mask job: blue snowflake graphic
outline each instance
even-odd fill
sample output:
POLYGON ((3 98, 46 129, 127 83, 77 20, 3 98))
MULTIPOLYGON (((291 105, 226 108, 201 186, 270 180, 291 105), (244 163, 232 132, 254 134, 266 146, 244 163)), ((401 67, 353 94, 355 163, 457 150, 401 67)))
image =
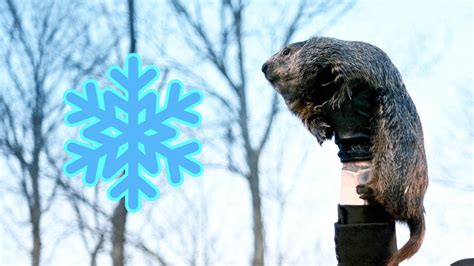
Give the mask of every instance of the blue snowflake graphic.
POLYGON ((113 183, 108 189, 108 196, 113 202, 125 197, 126 209, 130 212, 140 211, 142 198, 152 201, 157 199, 160 194, 159 189, 142 173, 146 172, 150 176, 157 176, 160 172, 160 158, 164 161, 168 183, 174 186, 182 185, 184 171, 192 176, 202 175, 203 165, 193 157, 201 151, 201 143, 195 138, 176 144, 180 131, 174 124, 178 123, 190 127, 198 127, 201 122, 201 115, 192 109, 204 100, 199 90, 191 90, 186 93, 183 92, 183 84, 178 80, 169 81, 164 106, 159 107, 159 94, 154 90, 147 90, 159 76, 159 70, 152 65, 142 69, 141 58, 136 54, 128 54, 124 69, 114 66, 108 69, 107 78, 119 89, 106 88, 100 91, 98 83, 94 80, 84 81, 82 93, 71 89, 65 92, 64 100, 73 109, 65 115, 65 123, 72 127, 83 125, 80 131, 80 138, 84 141, 70 140, 65 143, 65 151, 72 157, 64 166, 64 171, 67 176, 82 174, 82 181, 87 186, 96 186, 99 180, 113 183))

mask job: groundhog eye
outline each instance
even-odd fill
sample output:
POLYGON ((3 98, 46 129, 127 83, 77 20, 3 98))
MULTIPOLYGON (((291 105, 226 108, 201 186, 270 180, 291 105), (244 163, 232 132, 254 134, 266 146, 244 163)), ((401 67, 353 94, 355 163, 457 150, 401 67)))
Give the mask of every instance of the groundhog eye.
POLYGON ((290 53, 290 49, 286 48, 282 51, 282 55, 288 55, 290 53))

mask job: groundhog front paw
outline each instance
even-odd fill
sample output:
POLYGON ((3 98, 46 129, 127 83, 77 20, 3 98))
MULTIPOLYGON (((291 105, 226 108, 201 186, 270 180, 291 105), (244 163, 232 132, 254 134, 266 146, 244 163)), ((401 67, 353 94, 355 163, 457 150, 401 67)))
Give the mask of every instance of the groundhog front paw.
POLYGON ((361 184, 356 186, 356 191, 360 198, 364 200, 366 200, 370 203, 376 202, 375 201, 375 199, 373 190, 369 185, 365 184, 361 184))

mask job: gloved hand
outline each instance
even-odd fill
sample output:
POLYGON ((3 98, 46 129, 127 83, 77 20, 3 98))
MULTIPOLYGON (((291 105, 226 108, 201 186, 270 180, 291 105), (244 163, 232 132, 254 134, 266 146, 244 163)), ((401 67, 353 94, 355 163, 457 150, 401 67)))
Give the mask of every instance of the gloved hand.
POLYGON ((371 127, 371 119, 374 115, 375 99, 374 92, 362 84, 352 87, 352 96, 346 98, 339 108, 334 108, 328 104, 324 107, 325 116, 335 133, 335 142, 339 148, 339 155, 341 162, 368 160, 372 160, 372 155, 370 150, 371 144, 371 140, 373 133, 371 127))

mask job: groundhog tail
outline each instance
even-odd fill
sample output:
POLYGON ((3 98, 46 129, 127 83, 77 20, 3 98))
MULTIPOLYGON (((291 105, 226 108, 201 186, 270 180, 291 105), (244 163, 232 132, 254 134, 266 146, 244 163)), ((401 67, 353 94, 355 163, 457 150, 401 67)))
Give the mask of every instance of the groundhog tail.
POLYGON ((425 226, 424 215, 421 213, 420 217, 409 219, 407 223, 410 231, 410 237, 408 241, 402 248, 398 250, 397 254, 392 257, 389 261, 387 265, 390 266, 395 266, 402 261, 411 257, 419 250, 423 241, 425 232, 425 226))

